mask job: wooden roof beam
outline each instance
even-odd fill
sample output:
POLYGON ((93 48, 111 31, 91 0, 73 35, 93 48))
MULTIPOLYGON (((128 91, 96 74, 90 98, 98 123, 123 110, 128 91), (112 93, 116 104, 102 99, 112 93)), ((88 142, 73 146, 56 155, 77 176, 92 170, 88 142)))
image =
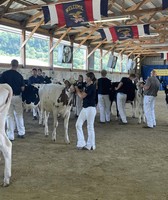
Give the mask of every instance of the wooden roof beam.
POLYGON ((64 31, 64 33, 59 39, 52 47, 50 50, 50 54, 54 49, 61 41, 67 34, 71 29, 71 27, 67 29, 65 33, 64 31))
POLYGON ((93 28, 91 32, 90 32, 88 36, 86 36, 84 40, 79 44, 76 50, 79 48, 80 48, 80 46, 84 44, 89 38, 99 27, 99 24, 97 27, 93 28))
POLYGON ((115 46, 112 46, 101 58, 102 60, 104 56, 105 57, 110 51, 114 50, 117 45, 117 44, 117 43, 113 45, 115 46))
POLYGON ((138 6, 137 6, 135 10, 139 10, 140 7, 149 2, 151 2, 151 0, 147 0, 140 2, 138 6))
POLYGON ((21 0, 13 0, 16 2, 22 5, 26 6, 35 5, 33 3, 21 0))
POLYGON ((33 15, 29 18, 28 23, 32 22, 37 19, 42 17, 43 16, 43 12, 41 11, 39 12, 38 12, 34 15, 33 15))
POLYGON ((15 0, 10 0, 4 9, 0 14, 0 18, 2 18, 4 15, 6 13, 13 2, 15 0))
POLYGON ((87 57, 88 59, 101 45, 107 40, 105 39, 101 41, 90 53, 87 57))
POLYGON ((36 31, 41 25, 44 21, 44 18, 42 18, 39 22, 38 24, 32 31, 27 38, 23 43, 21 46, 22 49, 26 44, 28 41, 36 31))

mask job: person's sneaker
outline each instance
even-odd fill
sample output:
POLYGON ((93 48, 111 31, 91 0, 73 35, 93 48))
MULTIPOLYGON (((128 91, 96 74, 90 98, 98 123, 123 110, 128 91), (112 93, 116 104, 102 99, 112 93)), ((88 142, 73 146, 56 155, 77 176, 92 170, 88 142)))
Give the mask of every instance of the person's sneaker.
POLYGON ((150 127, 146 125, 144 126, 143 127, 143 128, 147 128, 152 129, 154 127, 150 127))
POLYGON ((120 125, 127 125, 129 123, 120 121, 119 124, 120 125))
POLYGON ((37 120, 37 116, 33 116, 33 120, 37 120))
POLYGON ((26 137, 23 135, 17 135, 18 138, 23 139, 26 137))

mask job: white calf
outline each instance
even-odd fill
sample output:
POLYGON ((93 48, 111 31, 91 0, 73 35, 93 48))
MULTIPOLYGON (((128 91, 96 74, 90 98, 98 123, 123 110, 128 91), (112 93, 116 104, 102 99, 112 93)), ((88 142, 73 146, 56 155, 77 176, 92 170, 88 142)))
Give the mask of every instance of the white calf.
POLYGON ((58 115, 61 115, 64 119, 65 140, 66 143, 70 143, 68 134, 68 130, 69 120, 71 108, 72 106, 71 101, 73 97, 73 92, 71 92, 71 89, 66 90, 65 86, 57 84, 47 84, 43 86, 45 87, 39 89, 40 103, 40 108, 41 112, 40 119, 39 123, 42 123, 42 119, 44 115, 45 125, 45 134, 47 137, 48 133, 48 116, 45 116, 49 114, 48 113, 52 112, 53 114, 54 121, 53 125, 52 140, 56 141, 56 129, 58 125, 58 115))
POLYGON ((143 83, 139 82, 135 85, 137 86, 136 97, 135 96, 136 104, 136 112, 138 116, 138 123, 141 124, 143 119, 144 124, 145 122, 145 117, 143 107, 143 89, 142 84, 143 83))
POLYGON ((2 153, 4 158, 5 164, 4 173, 4 177, 3 186, 8 186, 10 182, 11 173, 11 169, 12 151, 12 144, 11 142, 6 135, 5 128, 5 123, 6 117, 8 112, 12 97, 12 91, 11 87, 7 84, 0 84, 0 150, 2 153))

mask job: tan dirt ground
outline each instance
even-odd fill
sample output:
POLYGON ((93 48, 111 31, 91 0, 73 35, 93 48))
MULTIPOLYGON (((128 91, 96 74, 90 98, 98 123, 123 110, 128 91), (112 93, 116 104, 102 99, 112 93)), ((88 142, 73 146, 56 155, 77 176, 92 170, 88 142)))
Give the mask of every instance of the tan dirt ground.
MULTIPOLYGON (((99 118, 97 115, 95 125, 97 150, 93 151, 82 151, 76 149, 76 139, 75 122, 76 120, 72 114, 69 127, 69 132, 71 144, 67 146, 64 141, 63 120, 59 119, 58 133, 56 142, 51 141, 51 133, 48 138, 44 137, 44 130, 42 126, 38 125, 38 122, 32 120, 32 113, 25 113, 26 139, 20 139, 16 138, 13 144, 12 177, 10 186, 6 188, 0 187, 0 200, 168 200, 168 114, 166 105, 164 92, 159 92, 156 103, 157 127, 152 130, 142 128, 143 125, 139 125, 136 118, 131 118, 130 106, 127 104, 128 125, 119 125, 113 114, 111 123, 103 125, 99 123, 99 118)), ((4 162, 2 158, 0 162, 0 179, 3 180, 3 174, 4 162)), ((52 120, 50 120, 50 133, 52 128, 52 120)), ((84 127, 86 133, 86 124, 84 127)))

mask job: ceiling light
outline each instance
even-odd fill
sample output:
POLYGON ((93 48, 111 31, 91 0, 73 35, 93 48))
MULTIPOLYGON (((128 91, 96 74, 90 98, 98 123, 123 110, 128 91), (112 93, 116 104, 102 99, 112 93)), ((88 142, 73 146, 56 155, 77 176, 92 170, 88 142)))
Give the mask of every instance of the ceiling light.
POLYGON ((145 37, 156 37, 160 35, 157 33, 155 34, 148 34, 150 35, 146 34, 144 35, 139 35, 140 38, 145 37))
POLYGON ((154 44, 144 44, 140 46, 144 47, 148 47, 152 48, 159 47, 167 47, 168 45, 168 43, 158 43, 154 44))
POLYGON ((117 16, 109 18, 105 18, 101 20, 94 21, 94 23, 100 23, 114 21, 120 21, 130 19, 130 15, 126 15, 122 16, 117 16))

